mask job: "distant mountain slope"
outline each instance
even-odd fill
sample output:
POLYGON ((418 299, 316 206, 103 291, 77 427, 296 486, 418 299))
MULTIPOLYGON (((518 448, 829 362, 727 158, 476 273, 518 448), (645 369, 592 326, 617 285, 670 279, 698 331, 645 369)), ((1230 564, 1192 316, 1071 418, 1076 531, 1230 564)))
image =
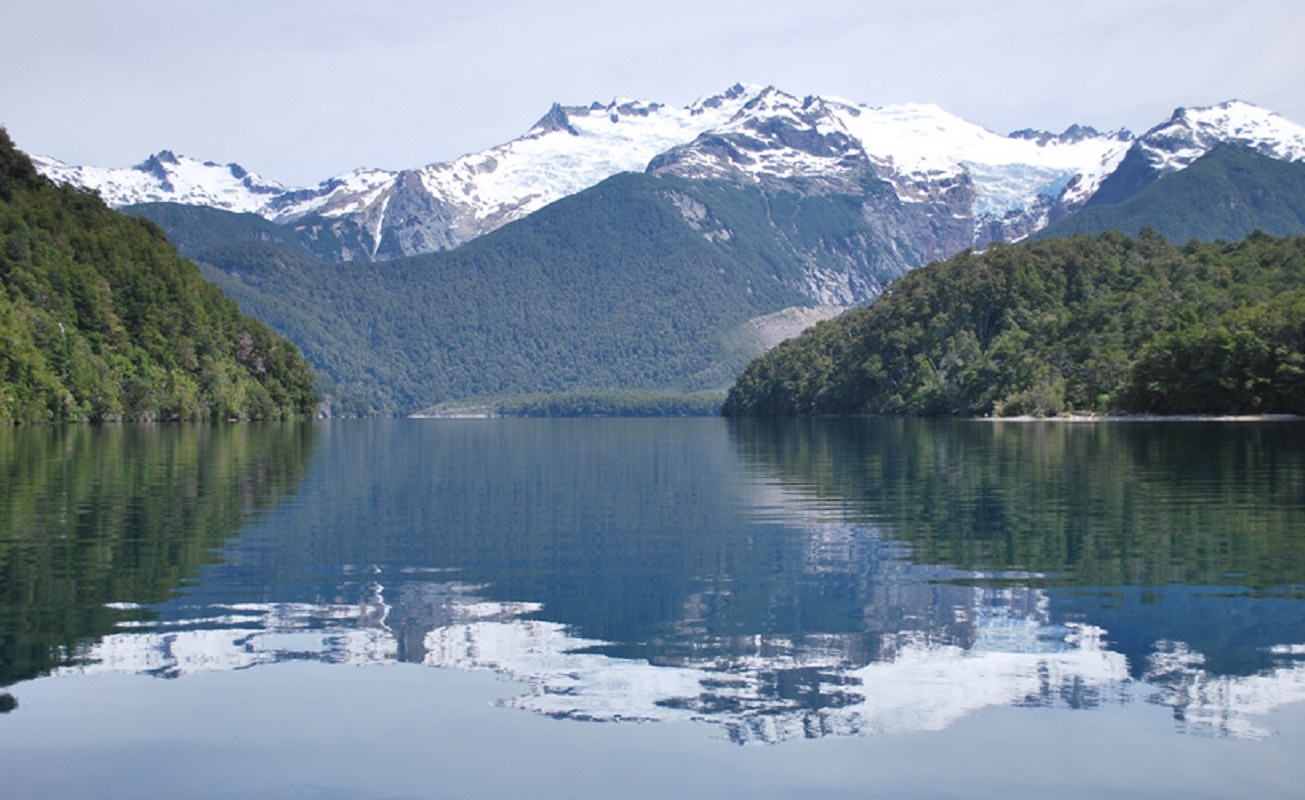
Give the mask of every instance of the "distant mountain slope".
POLYGON ((1273 235, 1288 235, 1305 231, 1305 163, 1281 161, 1244 146, 1229 144, 1218 146, 1191 163, 1187 168, 1161 177, 1116 204, 1095 203, 1037 233, 1037 239, 1114 230, 1133 234, 1149 227, 1175 243, 1191 240, 1239 240, 1257 229, 1273 235))
MULTIPOLYGON (((157 220, 232 298, 301 347, 312 364, 333 382, 338 410, 353 413, 406 413, 440 403, 490 395, 623 390, 682 391, 725 388, 750 358, 775 343, 749 322, 791 306, 838 305, 873 296, 914 264, 944 257, 943 249, 917 250, 921 229, 937 238, 950 225, 953 248, 970 239, 972 222, 960 217, 931 222, 926 204, 903 204, 894 187, 863 170, 805 182, 680 175, 667 161, 649 174, 623 174, 450 252, 383 262, 328 265, 314 258, 311 231, 209 209, 155 203, 128 210, 157 220), (658 276, 675 276, 672 285, 651 280, 658 276), (247 244, 219 246, 228 236, 247 244)), ((1271 159, 1244 148, 1217 148, 1187 169, 1167 175, 1124 204, 1087 208, 1067 218, 1109 227, 1159 227, 1170 239, 1239 238, 1247 231, 1229 225, 1293 232, 1293 198, 1305 197, 1299 178, 1305 166, 1271 159), (1235 206, 1247 214, 1233 214, 1219 204, 1235 206)), ((1067 228, 1052 225, 1047 234, 1064 234, 1067 228)))
POLYGON ((1239 243, 1171 245, 1151 231, 1134 240, 1117 233, 994 246, 982 254, 967 252, 920 269, 899 280, 874 305, 818 325, 751 362, 730 391, 722 412, 728 415, 893 414, 928 415, 974 415, 1057 414, 1067 410, 1175 413, 1305 413, 1305 237, 1277 239, 1258 233, 1239 243))
POLYGON ((119 207, 123 213, 150 219, 164 228, 182 253, 188 256, 214 246, 246 241, 264 242, 327 261, 338 261, 341 254, 356 253, 366 256, 368 246, 365 233, 348 219, 330 219, 312 215, 288 224, 278 224, 254 213, 225 211, 213 207, 167 202, 151 202, 119 207))
POLYGON ((685 204, 700 203, 698 185, 672 178, 625 173, 452 251, 384 262, 324 263, 269 243, 249 241, 195 252, 207 275, 245 308, 291 338, 332 382, 345 412, 408 413, 443 401, 493 395, 612 390, 722 390, 762 345, 747 322, 791 306, 812 304, 802 293, 803 265, 770 234, 749 229, 756 218, 750 206, 764 207, 762 195, 726 191, 727 203, 702 194, 715 210, 693 227, 685 204))
POLYGON ((311 414, 317 409, 312 377, 296 349, 257 321, 242 316, 234 304, 201 278, 195 265, 181 258, 157 226, 110 211, 97 196, 66 186, 58 188, 37 173, 29 161, 0 130, 0 405, 0 422, 241 418, 278 418, 311 414))

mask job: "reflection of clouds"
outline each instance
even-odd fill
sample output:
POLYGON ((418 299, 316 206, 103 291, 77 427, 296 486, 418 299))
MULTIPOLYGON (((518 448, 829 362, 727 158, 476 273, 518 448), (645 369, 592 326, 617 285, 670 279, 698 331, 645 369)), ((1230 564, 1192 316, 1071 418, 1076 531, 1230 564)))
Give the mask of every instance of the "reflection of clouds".
POLYGON ((904 627, 881 636, 875 653, 867 653, 865 636, 857 633, 745 637, 723 647, 680 640, 654 662, 602 654, 603 642, 577 637, 559 623, 533 618, 543 610, 539 604, 490 602, 467 584, 401 580, 394 584, 353 585, 362 598, 351 604, 278 603, 214 605, 180 620, 124 623, 123 630, 78 653, 59 674, 122 672, 174 677, 298 660, 363 666, 408 661, 437 667, 493 671, 528 687, 502 704, 559 718, 600 721, 698 721, 720 726, 724 738, 738 743, 777 742, 801 738, 938 731, 983 708, 1009 705, 1072 708, 1129 702, 1134 695, 1173 709, 1181 732, 1239 738, 1259 738, 1269 734, 1258 718, 1285 704, 1305 701, 1305 645, 1284 645, 1274 649, 1281 662, 1274 670, 1246 677, 1214 676, 1203 669, 1203 656, 1179 642, 1161 642, 1149 660, 1140 693, 1134 690, 1124 655, 1106 649, 1104 630, 1087 624, 1054 625, 1046 594, 1036 589, 944 586, 942 609, 898 607, 904 627))

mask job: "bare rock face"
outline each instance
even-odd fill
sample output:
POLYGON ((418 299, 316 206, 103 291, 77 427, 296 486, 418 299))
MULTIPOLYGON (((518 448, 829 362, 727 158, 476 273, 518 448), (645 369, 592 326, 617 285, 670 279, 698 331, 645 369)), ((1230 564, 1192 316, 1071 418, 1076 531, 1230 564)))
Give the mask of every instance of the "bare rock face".
POLYGON ((415 171, 403 171, 399 176, 387 197, 379 242, 375 256, 381 259, 452 249, 470 238, 461 235, 457 209, 449 203, 427 191, 419 173, 415 171))
MULTIPOLYGON (((760 192, 766 199, 766 223, 803 266, 804 284, 797 287, 819 304, 845 306, 875 298, 886 282, 932 260, 946 257, 975 243, 977 221, 974 216, 976 192, 968 174, 903 175, 888 160, 875 161, 839 118, 840 109, 816 97, 799 100, 770 88, 751 102, 726 127, 703 134, 692 142, 671 149, 653 159, 647 170, 650 174, 736 185, 740 191, 760 192)), ((734 234, 708 205, 680 192, 668 195, 689 224, 712 241, 729 241, 734 234)))

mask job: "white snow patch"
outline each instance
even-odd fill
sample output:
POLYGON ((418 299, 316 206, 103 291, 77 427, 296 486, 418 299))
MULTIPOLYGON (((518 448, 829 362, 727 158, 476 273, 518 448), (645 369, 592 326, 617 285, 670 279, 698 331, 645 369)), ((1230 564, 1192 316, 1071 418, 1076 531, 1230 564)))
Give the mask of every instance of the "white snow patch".
POLYGON ((1290 121, 1273 112, 1242 101, 1232 101, 1206 108, 1179 109, 1169 121, 1149 131, 1139 142, 1159 170, 1169 172, 1184 169, 1219 143, 1233 143, 1249 147, 1274 158, 1291 161, 1305 160, 1305 128, 1290 121))

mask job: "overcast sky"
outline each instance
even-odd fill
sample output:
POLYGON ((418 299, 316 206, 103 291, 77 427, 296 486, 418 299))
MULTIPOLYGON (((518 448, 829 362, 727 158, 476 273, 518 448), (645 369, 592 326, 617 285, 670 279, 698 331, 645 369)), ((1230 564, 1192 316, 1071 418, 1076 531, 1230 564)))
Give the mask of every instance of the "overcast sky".
POLYGON ((771 84, 794 95, 823 94, 874 106, 927 101, 1001 133, 1028 127, 1061 131, 1072 122, 1144 132, 1180 106, 1208 105, 1235 98, 1259 104, 1305 125, 1305 1, 1282 0, 617 0, 1 0, 4 48, 0 53, 0 121, 21 149, 78 164, 127 167, 164 148, 207 161, 234 162, 284 184, 308 185, 359 166, 402 168, 444 161, 504 142, 522 134, 556 101, 569 106, 629 97, 683 106, 737 82, 771 84))

